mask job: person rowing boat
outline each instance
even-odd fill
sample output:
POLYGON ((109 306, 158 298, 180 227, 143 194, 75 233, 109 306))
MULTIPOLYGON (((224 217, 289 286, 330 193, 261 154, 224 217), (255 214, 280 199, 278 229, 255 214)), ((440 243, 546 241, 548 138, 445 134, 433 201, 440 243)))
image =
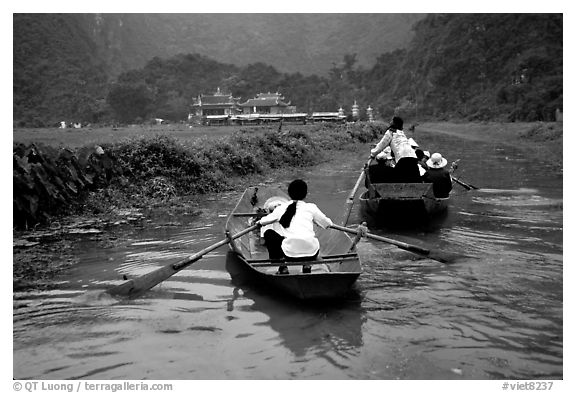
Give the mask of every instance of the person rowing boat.
POLYGON ((420 183, 421 181, 417 157, 413 148, 403 131, 403 119, 395 115, 389 127, 380 141, 375 148, 371 149, 370 156, 373 159, 389 145, 396 161, 394 169, 394 182, 399 183, 420 183))
MULTIPOLYGON (((288 194, 291 199, 290 203, 285 203, 278 206, 269 214, 260 219, 257 224, 264 227, 271 225, 263 234, 270 259, 274 259, 290 261, 312 261, 317 258, 320 248, 319 241, 314 231, 314 223, 325 229, 333 224, 332 220, 328 217, 313 203, 304 202, 307 192, 307 182, 297 178, 288 185, 288 194)), ((288 269, 286 265, 281 265, 278 270, 278 274, 288 274, 288 269)), ((303 264, 302 273, 310 273, 311 269, 310 265, 303 264)))

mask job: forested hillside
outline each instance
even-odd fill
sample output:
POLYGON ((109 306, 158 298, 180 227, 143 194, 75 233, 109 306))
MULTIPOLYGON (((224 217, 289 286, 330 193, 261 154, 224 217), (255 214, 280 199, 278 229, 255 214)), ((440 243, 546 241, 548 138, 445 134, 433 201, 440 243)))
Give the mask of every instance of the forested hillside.
POLYGON ((382 56, 372 71, 371 83, 386 84, 389 88, 378 98, 381 108, 400 104, 407 112, 439 118, 462 117, 473 119, 503 118, 509 120, 553 120, 556 108, 562 109, 563 87, 563 19, 561 14, 451 14, 447 15, 430 15, 415 25, 415 37, 407 53, 396 56, 398 64, 393 71, 388 73, 390 56, 382 56), (384 81, 376 76, 384 76, 384 81))
POLYGON ((34 127, 53 125, 62 120, 74 119, 76 121, 96 122, 104 118, 108 109, 105 101, 108 82, 106 70, 94 44, 76 20, 56 14, 43 15, 40 19, 36 14, 15 14, 13 29, 14 36, 13 71, 13 113, 15 125, 24 125, 34 127))
MULTIPOLYGON (((14 20, 14 121, 19 126, 38 126, 54 124, 61 120, 96 122, 112 121, 126 123, 145 121, 155 117, 177 121, 186 119, 193 98, 200 94, 212 93, 217 87, 245 100, 260 92, 280 92, 302 111, 335 111, 341 106, 348 111, 355 100, 365 109, 370 104, 378 116, 386 118, 396 110, 410 118, 492 120, 552 120, 556 109, 563 109, 563 20, 561 14, 431 14, 415 23, 413 40, 404 48, 381 52, 372 66, 367 67, 363 55, 353 51, 343 55, 340 61, 329 61, 328 74, 312 75, 301 72, 282 72, 267 62, 225 63, 197 53, 185 53, 166 58, 154 57, 142 67, 122 73, 116 78, 111 66, 110 50, 104 51, 101 40, 97 45, 92 39, 86 29, 86 25, 59 15, 42 18, 40 25, 34 16, 20 15, 14 20)), ((288 35, 285 50, 300 38, 288 35)), ((366 19, 365 29, 370 29, 372 19, 366 19)), ((315 35, 323 30, 317 25, 315 35)))

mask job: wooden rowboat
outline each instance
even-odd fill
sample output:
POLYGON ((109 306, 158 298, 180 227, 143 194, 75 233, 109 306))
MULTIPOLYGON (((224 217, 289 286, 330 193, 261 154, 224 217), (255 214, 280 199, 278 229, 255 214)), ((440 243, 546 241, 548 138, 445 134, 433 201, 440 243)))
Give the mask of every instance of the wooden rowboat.
MULTIPOLYGON (((332 229, 326 229, 316 226, 315 230, 320 243, 320 253, 316 261, 307 262, 312 268, 311 273, 302 273, 302 262, 287 262, 268 259, 268 252, 260 236, 259 230, 253 231, 246 235, 230 240, 229 244, 236 261, 234 268, 237 273, 241 272, 248 276, 251 282, 264 285, 282 293, 301 299, 324 299, 344 297, 350 292, 351 288, 361 273, 361 267, 360 258, 353 247, 353 241, 346 233, 332 229), (282 263, 287 263, 290 274, 284 275, 277 275, 278 266, 282 263)), ((289 196, 277 187, 251 187, 246 190, 229 216, 226 223, 226 233, 229 238, 251 225, 253 221, 264 215, 263 211, 268 202, 280 199, 289 200, 289 196)))
POLYGON ((426 222, 432 218, 438 216, 447 210, 449 198, 438 198, 434 196, 432 183, 372 183, 367 190, 359 198, 361 214, 375 225, 380 225, 384 224, 404 226, 426 222))

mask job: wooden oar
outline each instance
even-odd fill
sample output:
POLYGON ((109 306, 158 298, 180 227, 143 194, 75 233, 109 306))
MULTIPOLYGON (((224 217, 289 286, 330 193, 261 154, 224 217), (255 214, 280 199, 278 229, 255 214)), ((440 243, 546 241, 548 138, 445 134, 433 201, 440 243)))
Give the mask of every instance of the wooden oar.
POLYGON ((474 185, 468 184, 454 177, 452 177, 452 180, 463 187, 467 190, 476 189, 474 190, 480 189, 474 185))
POLYGON ((168 265, 146 274, 129 280, 118 286, 108 289, 108 293, 115 296, 124 296, 135 297, 150 289, 173 275, 188 266, 202 258, 202 256, 228 243, 232 240, 242 236, 258 228, 258 225, 253 225, 232 236, 222 240, 178 262, 168 265))
POLYGON ((371 156, 365 165, 364 165, 353 189, 349 195, 346 201, 347 206, 346 211, 344 216, 343 225, 346 226, 351 212, 357 191, 365 176, 367 167, 369 166, 372 160, 371 156))
MULTIPOLYGON (((411 244, 380 236, 369 233, 365 233, 365 237, 372 239, 392 244, 400 248, 428 258, 436 260, 443 263, 453 263, 457 259, 464 257, 458 254, 428 249, 411 244)), ((329 227, 352 234, 357 234, 357 230, 333 224, 329 227)))

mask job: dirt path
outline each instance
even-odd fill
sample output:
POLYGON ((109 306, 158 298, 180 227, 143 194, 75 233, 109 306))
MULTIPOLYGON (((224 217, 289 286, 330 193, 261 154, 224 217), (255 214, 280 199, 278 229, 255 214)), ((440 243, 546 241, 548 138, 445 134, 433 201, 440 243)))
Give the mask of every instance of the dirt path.
POLYGON ((525 142, 529 143, 538 142, 538 139, 553 141, 562 141, 562 123, 461 123, 439 122, 423 122, 418 125, 415 133, 422 132, 442 133, 455 136, 469 140, 485 140, 488 138, 502 142, 515 144, 525 142))
POLYGON ((414 134, 416 138, 419 133, 439 133, 456 137, 471 141, 491 141, 514 146, 525 151, 527 155, 532 156, 536 159, 558 167, 559 170, 563 170, 563 122, 551 123, 461 123, 439 122, 424 122, 417 125, 414 134))

